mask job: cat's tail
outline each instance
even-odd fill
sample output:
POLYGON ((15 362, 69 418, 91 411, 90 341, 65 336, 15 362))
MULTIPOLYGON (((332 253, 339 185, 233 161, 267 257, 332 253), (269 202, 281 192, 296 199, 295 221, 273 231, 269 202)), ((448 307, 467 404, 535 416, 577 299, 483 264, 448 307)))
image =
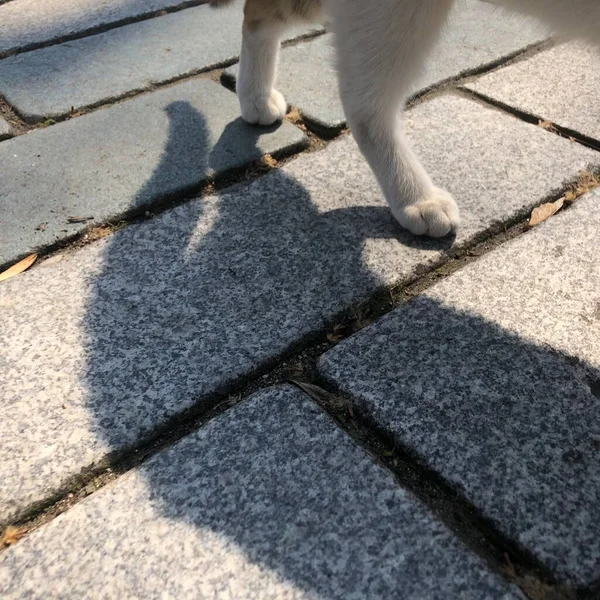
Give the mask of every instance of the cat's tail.
POLYGON ((210 7, 211 6, 216 8, 219 7, 224 6, 231 3, 236 0, 209 0, 210 7))

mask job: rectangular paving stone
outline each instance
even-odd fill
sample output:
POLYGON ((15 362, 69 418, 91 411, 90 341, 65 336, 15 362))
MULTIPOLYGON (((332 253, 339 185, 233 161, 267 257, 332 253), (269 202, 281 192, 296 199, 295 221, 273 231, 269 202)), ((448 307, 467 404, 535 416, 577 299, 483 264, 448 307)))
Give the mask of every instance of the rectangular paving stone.
POLYGON ((534 115, 542 120, 548 120, 561 126, 594 139, 600 140, 600 56, 596 48, 579 43, 571 43, 558 46, 538 54, 528 59, 498 70, 470 83, 466 87, 486 96, 502 102, 529 114, 534 115))
MULTIPOLYGON (((549 34, 537 22, 519 17, 512 17, 478 0, 458 3, 443 37, 428 60, 426 70, 415 90, 415 94, 496 62, 544 39, 549 34)), ((284 49, 281 58, 277 88, 285 95, 289 104, 299 109, 304 118, 320 128, 339 130, 345 123, 343 108, 339 97, 333 57, 332 36, 326 36, 307 43, 298 44, 284 49)), ((233 79, 237 78, 238 66, 226 70, 226 77, 233 79)))
MULTIPOLYGON (((184 410, 210 403, 212 394, 272 363, 311 335, 330 325, 338 314, 371 296, 377 289, 414 276, 421 269, 440 260, 453 242, 418 239, 401 231, 390 214, 368 168, 349 136, 320 151, 307 154, 249 185, 182 205, 146 222, 123 229, 81 249, 42 264, 0 285, 0 382, 3 422, 0 456, 0 521, 6 521, 62 486, 81 469, 140 441, 184 410)), ((427 102, 408 113, 409 135, 438 183, 449 188, 461 202, 464 224, 456 243, 463 244, 491 227, 525 212, 598 157, 595 152, 463 98, 450 96, 427 102)), ((162 163, 152 161, 151 187, 172 176, 172 155, 180 165, 178 137, 161 149, 162 163)), ((204 162, 200 147, 191 155, 200 165, 204 162)), ((181 138, 186 141, 190 126, 183 120, 181 138)))
POLYGON ((134 471, 130 472, 0 555, 0 592, 3 598, 234 598, 305 599, 390 598, 411 598, 492 600, 525 598, 517 590, 494 575, 418 503, 335 426, 334 422, 297 390, 285 386, 258 393, 134 471))
POLYGON ((128 19, 154 13, 162 9, 175 7, 182 4, 182 0, 46 0, 41 5, 39 0, 17 0, 0 5, 0 23, 2 23, 2 35, 0 39, 0 56, 67 36, 80 33, 128 19))
POLYGON ((66 114, 74 108, 99 104, 132 91, 146 89, 157 83, 183 76, 189 73, 220 64, 237 56, 240 48, 242 15, 239 5, 217 11, 206 5, 118 28, 96 35, 7 58, 0 61, 0 92, 25 118, 36 119, 66 114))
MULTIPOLYGON (((148 89, 154 85, 218 66, 237 58, 241 44, 242 9, 237 2, 230 7, 216 10, 204 5, 111 30, 104 33, 10 57, 0 61, 0 92, 25 118, 37 120, 42 118, 68 114, 74 108, 97 105, 131 92, 148 89)), ((303 29, 290 32, 292 38, 307 30, 303 29)))
POLYGON ((301 131, 287 123, 279 127, 260 129, 248 126, 239 119, 239 106, 235 95, 209 79, 196 79, 121 103, 0 144, 0 264, 14 260, 19 256, 82 231, 91 224, 98 224, 136 208, 148 207, 162 198, 180 194, 198 185, 208 177, 245 165, 263 155, 302 145, 307 140, 301 131), (68 222, 72 216, 90 218, 81 222, 68 222))
POLYGON ((600 379, 600 269, 596 255, 600 239, 600 192, 578 200, 575 207, 469 266, 325 354, 318 365, 324 375, 352 397, 359 406, 423 462, 457 487, 489 520, 541 560, 561 578, 585 587, 600 578, 600 460, 600 417, 598 392, 600 379))

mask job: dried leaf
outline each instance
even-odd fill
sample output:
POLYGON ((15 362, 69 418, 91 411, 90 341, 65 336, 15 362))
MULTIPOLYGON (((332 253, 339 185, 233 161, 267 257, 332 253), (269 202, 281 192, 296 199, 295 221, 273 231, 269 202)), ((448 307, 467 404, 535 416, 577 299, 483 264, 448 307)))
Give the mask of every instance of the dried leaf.
POLYGON ((29 268, 33 265, 37 258, 37 254, 32 254, 25 258, 20 261, 11 267, 0 274, 0 281, 8 279, 23 272, 29 268))
POLYGON ((272 168, 277 166, 277 161, 269 154, 265 154, 263 158, 263 163, 267 166, 272 168))
POLYGON ((564 197, 565 202, 569 202, 570 203, 575 201, 577 197, 576 193, 572 190, 568 190, 570 191, 567 191, 564 197))
POLYGON ((556 128, 552 122, 550 121, 543 120, 539 120, 537 125, 544 129, 551 132, 557 132, 556 128))
POLYGON ((4 532, 0 537, 0 548, 5 546, 9 546, 15 543, 22 537, 25 535, 25 531, 19 528, 12 526, 8 526, 4 532))
POLYGON ((556 213, 563 207, 565 199, 561 198, 554 202, 544 204, 534 209, 531 214, 529 225, 531 227, 537 226, 549 218, 556 213))
POLYGON ((287 118, 288 120, 293 123, 297 123, 301 121, 301 116, 299 110, 296 108, 294 108, 288 113, 287 118))

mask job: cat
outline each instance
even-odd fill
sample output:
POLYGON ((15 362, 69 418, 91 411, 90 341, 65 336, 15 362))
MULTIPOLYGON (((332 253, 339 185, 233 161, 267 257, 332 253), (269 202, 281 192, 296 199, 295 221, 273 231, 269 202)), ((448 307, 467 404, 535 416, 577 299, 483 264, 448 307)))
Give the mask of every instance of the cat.
MULTIPOLYGON (((450 11, 461 0, 246 0, 244 11, 243 37, 237 90, 243 119, 251 124, 268 125, 284 118, 287 108, 285 98, 274 88, 280 42, 286 29, 297 22, 326 22, 334 35, 340 96, 348 123, 362 153, 373 171, 391 210, 400 225, 414 234, 442 237, 455 232, 460 224, 459 210, 454 199, 447 191, 436 187, 412 150, 403 133, 400 107, 404 103, 425 64, 427 55, 442 31, 450 11)), ((589 39, 596 44, 600 39, 600 0, 481 0, 543 20, 555 31, 589 39)), ((209 0, 214 7, 227 4, 235 0, 209 0)))

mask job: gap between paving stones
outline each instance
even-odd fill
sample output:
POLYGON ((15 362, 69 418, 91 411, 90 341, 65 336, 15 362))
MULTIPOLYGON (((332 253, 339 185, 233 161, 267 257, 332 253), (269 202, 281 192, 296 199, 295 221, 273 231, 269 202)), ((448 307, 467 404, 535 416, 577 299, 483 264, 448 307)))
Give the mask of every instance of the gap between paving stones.
POLYGON ((177 415, 153 434, 134 447, 126 448, 81 472, 45 501, 33 506, 7 529, 15 541, 53 519, 96 491, 176 442, 256 392, 286 382, 291 382, 310 394, 376 461, 392 472, 400 484, 413 492, 456 534, 494 569, 518 585, 532 599, 562 600, 594 598, 588 590, 570 590, 557 584, 552 574, 516 544, 501 534, 436 473, 424 467, 403 450, 396 447, 388 434, 362 415, 349 400, 326 384, 315 368, 318 358, 335 345, 432 286, 500 246, 530 230, 522 216, 507 224, 497 225, 461 248, 453 248, 434 265, 402 283, 376 292, 369 301, 344 311, 333 320, 332 326, 297 342, 284 353, 223 389, 212 394, 212 401, 197 405, 177 415))
MULTIPOLYGON (((239 56, 236 57, 219 61, 211 65, 190 70, 184 74, 168 78, 158 82, 150 83, 142 88, 138 88, 89 104, 78 107, 71 107, 71 111, 60 115, 55 115, 50 118, 29 118, 21 114, 18 109, 0 95, 0 101, 6 105, 12 112, 30 131, 40 127, 50 126, 63 121, 72 119, 109 106, 146 94, 200 77, 206 77, 211 78, 220 83, 221 70, 239 63, 239 56)), ((299 34, 282 42, 280 47, 284 48, 312 40, 325 34, 325 30, 316 28, 299 34)))
MULTIPOLYGON (((218 66, 214 66, 155 84, 143 90, 135 90, 109 100, 77 109, 68 114, 42 121, 29 122, 5 99, 0 95, 0 113, 12 126, 11 138, 17 136, 92 112, 126 100, 199 77, 208 77, 235 93, 235 80, 225 73, 224 69, 239 62, 239 57, 218 66)), ((509 106, 482 96, 461 86, 480 76, 529 58, 534 54, 554 46, 553 40, 547 40, 541 43, 534 44, 502 58, 469 71, 458 77, 450 78, 427 87, 410 97, 406 105, 407 110, 444 92, 455 90, 467 94, 474 99, 479 99, 518 117, 526 122, 534 123, 534 118, 509 106)), ((297 107, 292 107, 287 120, 293 124, 301 127, 307 134, 311 133, 327 141, 332 140, 347 131, 347 124, 336 131, 324 129, 309 121, 305 121, 297 107)), ((309 31, 282 43, 282 49, 318 38, 326 33, 323 29, 309 31)), ((150 13, 147 19, 192 7, 206 3, 207 0, 191 0, 176 7, 150 13)), ((579 134, 561 128, 566 137, 582 138, 582 143, 595 149, 600 149, 599 145, 579 134)), ((112 28, 130 23, 124 21, 112 28)), ((68 40, 60 38, 57 44, 68 40)), ((146 20, 136 17, 131 19, 146 20)), ((94 31, 91 35, 102 31, 94 31)), ((0 54, 0 60, 5 56, 0 54)))
MULTIPOLYGON (((238 63, 238 57, 204 68, 200 68, 183 75, 152 84, 143 89, 132 90, 119 96, 81 107, 75 107, 72 112, 44 120, 31 120, 19 114, 18 110, 0 96, 0 107, 3 102, 25 127, 19 128, 15 135, 29 131, 39 126, 47 126, 97 110, 125 100, 203 75, 210 75, 231 91, 235 91, 235 79, 221 71, 238 63)), ((452 77, 426 87, 414 94, 407 102, 408 109, 433 92, 447 90, 467 83, 477 77, 526 59, 555 45, 551 39, 525 47, 498 59, 469 70, 456 77, 452 77)), ((326 30, 322 28, 308 31, 297 36, 283 41, 281 45, 282 49, 312 40, 325 34, 326 30)), ((191 0, 188 3, 153 13, 146 18, 132 21, 145 20, 204 4, 208 0, 191 0)), ((332 139, 332 133, 309 123, 313 132, 326 139, 332 139)), ((50 45, 55 45, 76 38, 61 39, 50 45)), ((124 21, 106 30, 131 23, 124 21)), ((99 30, 82 37, 103 33, 105 30, 99 30)), ((0 54, 0 60, 8 56, 0 54)))
POLYGON ((590 137, 575 130, 561 126, 553 122, 544 120, 542 116, 539 116, 525 112, 505 103, 470 89, 461 86, 457 88, 458 92, 470 99, 485 105, 493 107, 503 112, 511 115, 526 123, 538 126, 542 123, 548 124, 544 128, 549 132, 570 140, 597 151, 600 151, 600 141, 590 137))
MULTIPOLYGON (((209 0, 186 0, 175 6, 169 6, 128 17, 125 17, 111 22, 89 27, 73 33, 54 37, 44 41, 26 44, 6 51, 0 52, 0 60, 9 57, 79 39, 102 33, 124 26, 178 12, 189 8, 193 8, 207 3, 209 0)), ((14 1, 16 0, 0 0, 0 6, 14 1)))
POLYGON ((313 383, 290 381, 314 399, 377 463, 382 465, 394 475, 398 483, 426 504, 433 514, 461 539, 469 548, 484 559, 492 569, 519 586, 530 598, 564 600, 582 598, 587 591, 573 590, 557 581, 552 573, 521 547, 498 531, 491 522, 480 514, 477 508, 462 496, 435 472, 421 464, 403 448, 398 446, 390 435, 361 412, 349 397, 339 392, 317 375, 313 383))
MULTIPOLYGON (((54 243, 40 248, 37 252, 42 257, 51 255, 55 252, 73 247, 80 247, 130 223, 149 217, 181 204, 195 197, 202 197, 240 183, 249 183, 275 166, 281 166, 290 159, 302 154, 303 150, 312 151, 324 148, 330 142, 348 133, 347 127, 336 134, 325 135, 314 131, 310 124, 304 120, 297 108, 293 107, 285 120, 303 130, 309 139, 309 144, 306 149, 302 147, 290 148, 283 152, 275 153, 273 157, 282 163, 267 167, 263 159, 222 175, 215 179, 208 178, 193 188, 184 193, 158 198, 152 206, 115 215, 107 221, 61 239, 54 243)), ((448 93, 468 98, 488 107, 492 107, 527 123, 537 125, 537 121, 507 107, 488 102, 470 90, 451 86, 443 86, 414 96, 406 105, 406 111, 448 93)), ((0 98, 0 115, 6 116, 13 126, 13 131, 6 139, 13 138, 15 134, 28 132, 35 128, 16 120, 13 110, 0 98)), ((214 70, 195 77, 208 78, 218 81, 223 70, 214 70)), ((579 142, 580 135, 576 132, 571 136, 562 135, 556 130, 552 129, 548 131, 579 142)), ((310 39, 322 33, 310 32, 305 36, 289 43, 295 43, 303 39, 310 39)), ((582 141, 584 145, 600 151, 600 144, 588 144, 582 141)), ((0 264, 1 271, 16 261, 13 260, 0 264)), ((161 87, 169 87, 182 82, 178 81, 161 87)), ((78 111, 77 115, 92 111, 78 111)), ((150 93, 149 89, 141 94, 150 93)))
MULTIPOLYGON (((528 59, 532 56, 555 45, 551 39, 538 43, 534 43, 502 57, 465 71, 458 75, 444 79, 422 88, 407 99, 405 109, 407 110, 442 93, 455 90, 462 90, 462 86, 494 71, 528 59)), ((292 105, 294 109, 304 121, 309 130, 323 139, 333 139, 341 132, 347 129, 347 122, 338 128, 325 126, 314 120, 302 114, 301 109, 292 105)), ((220 79, 220 83, 232 92, 236 93, 236 79, 234 75, 226 70, 223 70, 220 79)))
MULTIPOLYGON (((280 168, 296 157, 323 149, 327 144, 315 136, 307 129, 300 118, 294 120, 286 119, 293 125, 304 131, 308 139, 307 143, 300 143, 274 152, 264 156, 241 167, 228 170, 213 177, 207 176, 203 181, 184 192, 161 196, 150 206, 134 207, 126 212, 115 215, 105 222, 93 225, 80 232, 62 238, 54 243, 45 245, 37 250, 38 259, 33 268, 58 254, 80 248, 119 230, 123 227, 151 219, 164 212, 191 200, 207 197, 216 193, 232 190, 239 186, 247 186, 274 169, 280 168)), ((0 262, 0 272, 9 267, 27 254, 23 254, 16 259, 4 263, 0 262)), ((338 138, 348 132, 342 132, 338 138)))
MULTIPOLYGON (((303 131, 308 138, 308 145, 292 147, 271 154, 265 163, 264 157, 244 166, 221 174, 214 178, 208 177, 198 185, 185 192, 158 198, 154 204, 115 215, 111 219, 42 247, 36 252, 40 258, 50 258, 59 252, 84 246, 128 225, 152 218, 156 215, 196 198, 200 198, 241 185, 247 185, 269 172, 306 153, 322 150, 330 143, 350 133, 349 129, 345 128, 334 134, 327 135, 317 131, 303 118, 297 108, 292 107, 285 120, 303 131)), ((415 96, 408 101, 405 109, 409 110, 448 93, 467 98, 485 106, 494 108, 528 124, 539 126, 539 120, 526 114, 481 96, 467 88, 443 86, 415 96)), ((575 131, 569 135, 553 127, 547 130, 549 134, 555 134, 600 152, 600 142, 587 143, 584 136, 575 131)), ((0 96, 0 115, 5 114, 14 124, 14 117, 11 110, 4 107, 0 96)), ((576 177, 561 193, 552 198, 548 198, 539 204, 556 200, 566 191, 576 183, 576 177)), ((199 76, 219 80, 222 69, 199 76)), ((17 261, 0 263, 0 272, 17 261)), ((496 231, 486 231, 483 236, 494 235, 496 231)), ((524 219, 527 215, 517 215, 517 220, 524 219)), ((477 243, 485 238, 478 237, 473 243, 477 243)), ((14 137, 15 129, 13 124, 13 133, 7 139, 14 137)), ((24 255, 15 260, 20 260, 24 255)))

